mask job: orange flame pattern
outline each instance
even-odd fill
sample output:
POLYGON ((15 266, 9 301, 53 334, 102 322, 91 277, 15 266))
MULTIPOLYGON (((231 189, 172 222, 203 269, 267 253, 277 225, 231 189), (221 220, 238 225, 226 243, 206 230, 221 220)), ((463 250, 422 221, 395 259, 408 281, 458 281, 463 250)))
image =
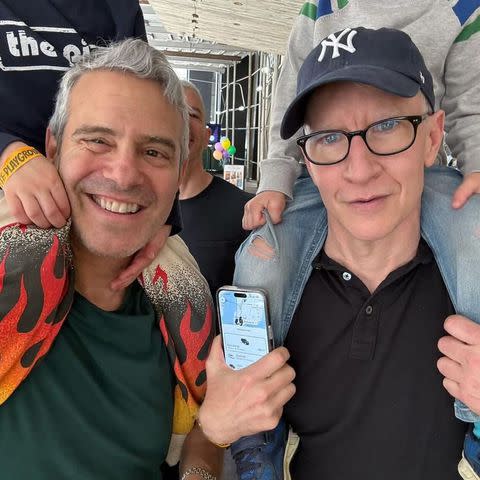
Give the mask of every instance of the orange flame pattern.
POLYGON ((205 358, 201 358, 201 352, 210 345, 211 340, 213 323, 211 306, 207 306, 205 318, 200 331, 194 331, 191 324, 192 316, 191 304, 187 303, 186 311, 180 321, 180 335, 186 354, 185 360, 181 363, 175 343, 169 334, 164 315, 160 321, 160 329, 165 341, 173 365, 177 383, 175 390, 175 400, 174 423, 173 429, 174 433, 185 434, 191 430, 200 404, 204 397, 206 389, 206 382, 201 378, 205 373, 205 358))
MULTIPOLYGON (((63 243, 52 230, 42 230, 17 226, 2 229, 0 237, 0 277, 0 404, 6 400, 28 374, 39 359, 48 352, 66 317, 73 301, 74 283, 70 274, 70 264, 66 262, 67 252, 68 229, 62 232, 63 243), (6 229, 14 231, 12 236, 4 236, 6 229)), ((164 247, 164 254, 138 277, 160 318, 159 326, 165 340, 176 378, 173 432, 182 435, 187 434, 193 426, 199 406, 205 394, 206 384, 205 361, 214 332, 212 303, 208 287, 183 242, 170 238, 167 244, 174 245, 170 250, 164 247), (160 287, 158 279, 163 279, 160 287)))
MULTIPOLYGON (((14 305, 6 312, 1 311, 0 332, 0 404, 4 402, 27 375, 41 356, 47 353, 64 321, 68 307, 61 313, 59 307, 64 299, 71 303, 66 294, 69 289, 69 281, 65 265, 59 278, 55 277, 55 265, 59 255, 60 243, 58 237, 54 236, 52 245, 40 266, 39 270, 41 289, 39 293, 38 288, 27 291, 25 284, 25 276, 33 274, 29 269, 31 265, 26 268, 12 268, 12 272, 6 271, 11 248, 7 249, 0 264, 0 308, 10 303, 4 299, 12 293, 19 290, 19 295, 14 305), (36 302, 40 301, 38 312, 38 317, 29 331, 19 331, 19 322, 28 304, 32 304, 34 296, 36 302), (56 318, 58 312, 62 318, 56 318)), ((27 263, 32 259, 28 256, 24 256, 23 260, 27 263)), ((19 230, 24 233, 25 229, 19 230)), ((38 274, 38 264, 36 268, 38 274)))

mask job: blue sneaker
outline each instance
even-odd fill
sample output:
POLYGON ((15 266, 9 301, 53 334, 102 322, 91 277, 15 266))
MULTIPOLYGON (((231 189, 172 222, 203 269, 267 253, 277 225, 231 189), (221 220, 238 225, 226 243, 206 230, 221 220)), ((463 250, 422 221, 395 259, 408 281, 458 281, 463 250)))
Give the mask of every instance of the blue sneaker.
POLYGON ((480 480, 480 440, 473 435, 473 429, 469 428, 464 441, 464 450, 458 467, 458 471, 462 478, 466 480, 480 480))
POLYGON ((274 430, 246 437, 240 439, 231 446, 231 454, 236 464, 238 480, 283 480, 283 460, 287 433, 285 421, 282 418, 274 430))

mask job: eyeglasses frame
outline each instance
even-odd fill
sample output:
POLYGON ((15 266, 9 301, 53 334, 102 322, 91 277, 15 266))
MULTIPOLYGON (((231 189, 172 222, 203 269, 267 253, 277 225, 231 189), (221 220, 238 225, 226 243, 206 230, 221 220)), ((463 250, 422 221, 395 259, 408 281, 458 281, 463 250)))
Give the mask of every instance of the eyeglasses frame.
POLYGON ((321 166, 335 165, 345 160, 349 155, 352 139, 356 136, 360 136, 364 142, 369 151, 374 154, 380 156, 388 156, 397 154, 407 150, 414 144, 416 139, 418 126, 428 117, 433 114, 428 112, 421 115, 414 115, 390 117, 374 122, 362 130, 350 131, 346 131, 338 129, 333 129, 316 131, 299 137, 296 141, 297 144, 301 149, 306 159, 310 162, 316 165, 321 166), (412 141, 408 146, 392 153, 378 153, 371 149, 366 139, 366 134, 369 129, 373 127, 389 120, 408 120, 412 125, 414 129, 414 133, 412 141), (308 139, 319 134, 327 134, 330 133, 342 133, 348 138, 348 148, 344 157, 338 161, 326 163, 319 163, 311 159, 306 152, 306 143, 308 139))

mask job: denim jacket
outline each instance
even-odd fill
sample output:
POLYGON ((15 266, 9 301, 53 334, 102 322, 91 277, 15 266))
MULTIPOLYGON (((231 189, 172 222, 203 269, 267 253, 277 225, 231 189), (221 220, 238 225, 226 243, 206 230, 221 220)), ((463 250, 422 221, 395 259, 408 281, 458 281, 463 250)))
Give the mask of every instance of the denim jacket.
MULTIPOLYGON (((283 221, 275 226, 269 221, 246 240, 237 253, 237 266, 234 278, 235 285, 265 288, 269 295, 271 319, 276 345, 282 344, 288 332, 292 319, 312 270, 312 262, 325 242, 327 231, 327 215, 316 187, 306 172, 296 182, 293 201, 285 211, 283 221), (270 260, 261 260, 249 253, 249 246, 256 237, 262 237, 274 248, 275 254, 270 260)), ((453 210, 451 206, 452 194, 462 181, 461 172, 449 167, 435 166, 425 170, 425 185, 422 198, 421 233, 433 252, 456 312, 480 324, 480 310, 475 300, 480 298, 480 283, 476 274, 480 264, 480 196, 471 197, 461 210, 453 210)), ((459 419, 470 422, 478 422, 480 418, 460 402, 455 401, 455 414, 459 419)))

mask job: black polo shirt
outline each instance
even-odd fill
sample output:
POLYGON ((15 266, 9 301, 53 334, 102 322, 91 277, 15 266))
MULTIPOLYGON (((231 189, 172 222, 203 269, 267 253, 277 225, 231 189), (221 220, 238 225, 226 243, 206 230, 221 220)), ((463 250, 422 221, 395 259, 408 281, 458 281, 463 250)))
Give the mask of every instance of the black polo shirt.
POLYGON ((372 295, 366 287, 354 274, 331 259, 322 251, 314 262, 314 270, 306 286, 286 340, 296 374, 296 394, 286 407, 286 419, 302 439, 291 469, 294 480, 350 480, 354 478, 361 480, 448 480, 459 479, 456 466, 460 457, 466 425, 454 418, 453 400, 442 386, 442 377, 435 366, 440 354, 437 348, 437 340, 444 335, 443 322, 454 310, 436 263, 428 246, 422 240, 416 256, 412 261, 389 274, 372 295))

